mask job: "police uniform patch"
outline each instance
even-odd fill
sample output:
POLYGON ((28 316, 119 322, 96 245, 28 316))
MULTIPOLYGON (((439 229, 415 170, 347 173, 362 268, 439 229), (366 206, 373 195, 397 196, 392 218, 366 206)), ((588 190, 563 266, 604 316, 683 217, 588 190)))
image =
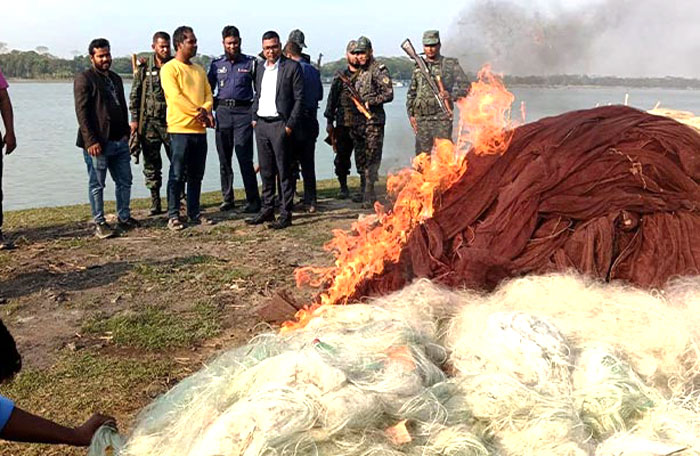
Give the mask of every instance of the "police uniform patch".
POLYGON ((226 66, 222 66, 224 67, 221 67, 217 69, 217 73, 227 73, 227 71, 228 71, 226 66))

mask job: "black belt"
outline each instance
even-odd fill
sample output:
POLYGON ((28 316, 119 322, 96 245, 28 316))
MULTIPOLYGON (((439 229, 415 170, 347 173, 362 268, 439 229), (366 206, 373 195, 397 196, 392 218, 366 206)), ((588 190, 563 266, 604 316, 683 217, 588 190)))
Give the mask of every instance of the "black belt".
POLYGON ((225 99, 219 99, 218 101, 218 105, 220 106, 233 107, 247 107, 252 105, 252 101, 248 100, 225 99))
POLYGON ((283 120, 284 119, 280 116, 270 117, 263 117, 259 116, 258 119, 263 121, 266 122, 274 122, 283 120))

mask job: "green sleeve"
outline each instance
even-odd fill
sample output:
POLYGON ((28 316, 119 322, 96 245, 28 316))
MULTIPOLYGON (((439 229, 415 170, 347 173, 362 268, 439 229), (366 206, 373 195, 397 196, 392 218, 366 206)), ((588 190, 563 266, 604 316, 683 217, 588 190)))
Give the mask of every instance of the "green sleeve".
POLYGON ((410 84, 407 95, 407 99, 406 103, 407 111, 409 117, 415 117, 415 103, 417 96, 418 80, 417 82, 418 75, 416 70, 413 70, 412 76, 410 84))
POLYGON ((141 102, 141 93, 144 87, 143 80, 144 82, 145 65, 139 66, 138 72, 136 76, 133 81, 129 99, 129 109, 131 117, 131 122, 139 122, 139 114, 141 102))
POLYGON ((387 68, 383 65, 374 72, 373 77, 375 79, 376 89, 365 101, 371 106, 375 106, 390 102, 393 100, 394 95, 393 90, 393 86, 390 75, 387 68))
POLYGON ((453 87, 451 92, 453 100, 465 97, 468 93, 470 88, 470 83, 467 77, 458 60, 454 58, 454 80, 453 87))

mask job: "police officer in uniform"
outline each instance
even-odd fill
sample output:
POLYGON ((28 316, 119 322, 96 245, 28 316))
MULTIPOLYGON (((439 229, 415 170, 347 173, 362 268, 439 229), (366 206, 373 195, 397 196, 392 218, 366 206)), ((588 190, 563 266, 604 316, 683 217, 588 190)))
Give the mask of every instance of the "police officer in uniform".
POLYGON ((358 61, 359 70, 355 79, 355 87, 366 107, 373 116, 369 119, 358 116, 352 131, 355 148, 356 165, 361 179, 361 197, 355 197, 352 201, 361 202, 364 208, 371 208, 376 200, 375 184, 378 179, 378 172, 381 162, 386 115, 382 104, 392 101, 394 96, 391 78, 388 70, 385 65, 378 62, 374 59, 371 41, 367 37, 361 36, 357 41, 354 53, 358 61))
MULTIPOLYGON (((326 129, 335 152, 334 165, 336 175, 340 185, 340 190, 337 199, 346 199, 350 196, 347 184, 347 177, 350 173, 351 163, 351 158, 354 146, 353 140, 350 133, 356 119, 359 114, 351 98, 348 90, 337 75, 332 81, 324 115, 327 121, 326 129)), ((343 70, 344 76, 353 81, 358 70, 357 65, 357 60, 353 53, 357 44, 357 40, 351 40, 346 47, 347 68, 343 70)))
POLYGON ((223 199, 220 210, 230 210, 234 208, 234 199, 232 157, 234 148, 236 154, 245 190, 247 203, 243 210, 244 213, 258 213, 262 207, 253 160, 254 151, 253 146, 252 107, 254 95, 254 83, 257 66, 256 58, 241 53, 241 38, 238 28, 228 25, 222 31, 224 55, 212 61, 208 73, 209 82, 214 93, 216 116, 216 143, 220 164, 221 191, 223 199))
MULTIPOLYGON (((416 134, 416 155, 423 153, 430 153, 436 138, 452 140, 453 120, 452 116, 442 110, 426 78, 416 66, 413 73, 407 96, 407 109, 410 122, 416 134)), ((424 60, 429 71, 438 88, 442 89, 440 96, 450 104, 467 95, 469 88, 469 82, 457 59, 445 57, 440 54, 441 43, 438 30, 430 30, 423 33, 424 60)))
POLYGON ((162 172, 161 145, 164 146, 168 159, 171 156, 169 138, 167 131, 165 96, 161 86, 160 77, 160 68, 171 59, 170 34, 161 31, 154 34, 152 44, 153 53, 144 61, 139 62, 138 73, 134 79, 130 95, 130 111, 131 119, 130 126, 132 134, 140 128, 139 134, 144 160, 143 171, 147 187, 151 193, 151 202, 150 215, 156 215, 162 213, 160 194, 160 189, 162 185, 162 172))

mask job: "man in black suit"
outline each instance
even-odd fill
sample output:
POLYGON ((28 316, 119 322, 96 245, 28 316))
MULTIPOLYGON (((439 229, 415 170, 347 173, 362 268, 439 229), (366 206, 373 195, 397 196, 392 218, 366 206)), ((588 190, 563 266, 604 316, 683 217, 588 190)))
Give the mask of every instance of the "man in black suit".
POLYGON ((255 132, 262 183, 262 210, 254 217, 246 222, 250 224, 261 224, 268 221, 272 222, 269 227, 275 229, 282 229, 291 225, 294 192, 291 162, 290 135, 299 125, 304 92, 303 74, 299 64, 281 55, 281 46, 279 35, 273 31, 267 31, 262 38, 263 53, 265 57, 265 63, 259 66, 255 81, 256 92, 253 105, 253 125, 255 132), (279 218, 274 221, 274 200, 276 185, 276 176, 279 176, 281 205, 279 218))

